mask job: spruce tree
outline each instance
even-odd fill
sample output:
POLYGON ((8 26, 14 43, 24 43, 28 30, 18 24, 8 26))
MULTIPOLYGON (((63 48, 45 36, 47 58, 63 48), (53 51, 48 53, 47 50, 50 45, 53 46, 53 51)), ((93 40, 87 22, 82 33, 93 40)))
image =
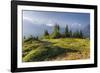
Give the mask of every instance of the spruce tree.
POLYGON ((69 33, 70 37, 74 36, 73 35, 71 29, 69 33))
POLYGON ((80 38, 83 38, 83 34, 81 30, 80 31, 80 38))
POLYGON ((66 38, 67 37, 71 37, 70 36, 68 25, 66 25, 64 34, 66 38))
POLYGON ((51 35, 52 38, 60 38, 61 36, 60 32, 60 28, 59 25, 56 24, 54 27, 53 31, 51 35))
POLYGON ((79 31, 78 30, 74 32, 73 35, 74 38, 79 38, 79 31))
POLYGON ((49 34, 47 30, 44 31, 44 36, 49 36, 49 34))
POLYGON ((81 30, 80 31, 76 30, 78 31, 74 32, 73 37, 78 38, 83 38, 83 34, 81 30))

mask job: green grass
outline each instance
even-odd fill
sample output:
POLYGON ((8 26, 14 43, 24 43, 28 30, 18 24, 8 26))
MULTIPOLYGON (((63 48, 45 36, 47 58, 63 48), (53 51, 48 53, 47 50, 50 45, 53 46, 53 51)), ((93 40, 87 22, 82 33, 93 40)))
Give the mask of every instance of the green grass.
POLYGON ((86 59, 90 57, 90 40, 88 39, 70 38, 62 38, 58 39, 44 39, 36 41, 37 40, 33 41, 35 40, 30 40, 23 42, 23 46, 22 53, 23 62, 30 62, 41 61, 45 61, 60 60, 73 60, 82 59, 86 59))

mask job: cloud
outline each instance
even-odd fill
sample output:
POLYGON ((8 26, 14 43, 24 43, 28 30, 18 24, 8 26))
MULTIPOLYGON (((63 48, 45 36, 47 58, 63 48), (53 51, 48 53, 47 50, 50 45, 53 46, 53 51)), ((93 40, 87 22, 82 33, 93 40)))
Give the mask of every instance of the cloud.
POLYGON ((70 26, 72 27, 76 27, 78 28, 82 27, 82 24, 78 23, 74 23, 70 26))
POLYGON ((79 30, 83 28, 83 25, 79 23, 76 22, 72 24, 71 23, 70 28, 73 30, 79 30))
POLYGON ((53 26, 55 25, 53 24, 47 24, 50 22, 45 23, 46 21, 42 19, 36 19, 35 17, 35 19, 31 17, 25 16, 23 16, 23 21, 26 21, 27 19, 27 21, 32 23, 33 24, 40 25, 53 26))
POLYGON ((23 17, 23 21, 24 21, 28 20, 26 21, 33 23, 31 24, 41 25, 42 24, 39 19, 39 23, 37 19, 34 19, 30 17, 24 16, 23 17))
POLYGON ((23 21, 26 20, 32 23, 34 23, 32 19, 29 17, 27 17, 23 16, 23 21))
POLYGON ((51 26, 51 27, 55 25, 53 24, 46 24, 47 26, 51 26))

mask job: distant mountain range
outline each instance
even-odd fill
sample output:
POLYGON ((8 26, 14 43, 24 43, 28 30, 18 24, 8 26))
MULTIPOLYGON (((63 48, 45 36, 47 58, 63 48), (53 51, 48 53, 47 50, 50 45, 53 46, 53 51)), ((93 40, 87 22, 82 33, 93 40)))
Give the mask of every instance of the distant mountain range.
MULTIPOLYGON (((50 23, 50 25, 44 24, 34 24, 26 20, 26 21, 23 22, 23 35, 28 37, 28 36, 32 35, 35 36, 39 36, 43 35, 44 31, 44 30, 48 30, 49 33, 51 33, 53 29, 53 25, 52 27, 50 23)), ((77 30, 82 30, 82 31, 84 35, 84 36, 89 37, 90 35, 90 25, 88 24, 83 26, 83 25, 78 24, 74 24, 72 25, 68 25, 70 30, 72 30, 72 32, 75 32, 77 30)), ((64 27, 60 27, 60 32, 63 33, 64 31, 64 27)))

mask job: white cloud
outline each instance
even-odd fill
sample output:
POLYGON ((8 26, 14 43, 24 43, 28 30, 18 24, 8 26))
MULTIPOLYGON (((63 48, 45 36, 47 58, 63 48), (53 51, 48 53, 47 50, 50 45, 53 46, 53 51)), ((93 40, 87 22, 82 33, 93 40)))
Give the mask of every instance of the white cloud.
POLYGON ((70 26, 75 27, 79 27, 77 28, 82 27, 82 24, 78 23, 74 23, 70 26))
POLYGON ((54 24, 45 24, 48 26, 54 26, 54 24))
POLYGON ((70 27, 71 29, 78 30, 82 29, 83 25, 82 27, 82 24, 76 22, 70 25, 70 27))
POLYGON ((29 17, 27 17, 23 16, 23 20, 26 20, 30 22, 34 23, 32 19, 29 17))
POLYGON ((23 21, 27 21, 26 20, 34 24, 42 25, 40 24, 42 24, 39 19, 39 23, 37 19, 32 19, 34 18, 24 16, 23 19, 23 21))

